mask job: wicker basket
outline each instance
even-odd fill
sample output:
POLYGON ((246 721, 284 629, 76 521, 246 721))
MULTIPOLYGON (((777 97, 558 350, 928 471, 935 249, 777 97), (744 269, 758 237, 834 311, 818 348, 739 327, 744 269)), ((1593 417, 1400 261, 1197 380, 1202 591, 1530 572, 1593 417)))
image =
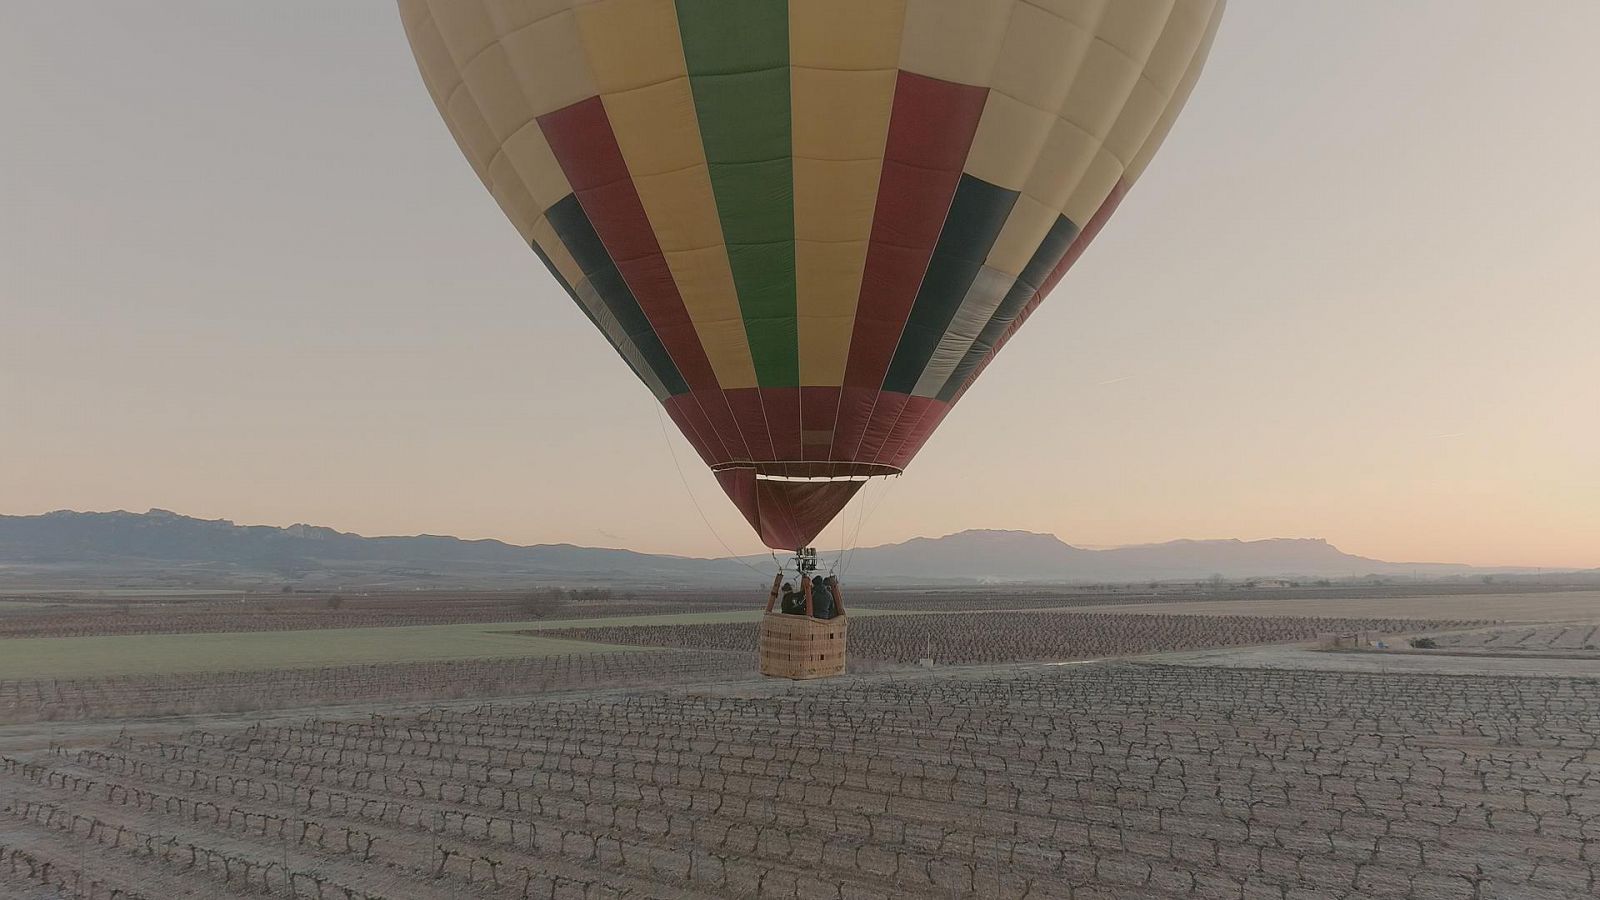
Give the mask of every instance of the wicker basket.
POLYGON ((797 680, 829 677, 843 674, 845 670, 847 619, 843 614, 826 621, 799 615, 767 612, 761 621, 759 642, 760 670, 763 675, 797 680))

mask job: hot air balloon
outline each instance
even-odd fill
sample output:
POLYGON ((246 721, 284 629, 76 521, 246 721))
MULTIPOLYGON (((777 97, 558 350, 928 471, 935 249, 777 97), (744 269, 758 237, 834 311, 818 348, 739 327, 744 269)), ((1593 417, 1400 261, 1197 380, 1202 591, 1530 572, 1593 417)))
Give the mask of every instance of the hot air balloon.
POLYGON ((808 546, 870 477, 901 473, 975 379, 1087 247, 1162 142, 1198 77, 1225 3, 1216 0, 399 0, 402 21, 428 91, 474 170, 560 285, 654 395, 767 546, 790 551, 808 546))

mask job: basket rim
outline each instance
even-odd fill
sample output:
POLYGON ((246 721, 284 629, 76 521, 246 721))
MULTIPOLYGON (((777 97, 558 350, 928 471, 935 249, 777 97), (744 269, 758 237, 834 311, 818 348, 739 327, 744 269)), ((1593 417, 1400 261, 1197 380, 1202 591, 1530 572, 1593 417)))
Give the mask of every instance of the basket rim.
POLYGON ((848 619, 848 615, 842 613, 827 619, 791 613, 784 613, 776 610, 764 612, 763 620, 770 617, 775 617, 787 620, 801 620, 825 624, 848 619))

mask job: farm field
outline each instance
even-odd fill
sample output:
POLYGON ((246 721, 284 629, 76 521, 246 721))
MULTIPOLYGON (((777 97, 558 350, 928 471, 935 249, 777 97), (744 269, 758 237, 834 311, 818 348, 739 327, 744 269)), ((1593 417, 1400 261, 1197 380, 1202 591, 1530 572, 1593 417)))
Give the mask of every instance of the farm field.
MULTIPOLYGON (((113 675, 192 673, 226 670, 243 671, 411 661, 570 654, 606 650, 598 645, 514 634, 477 624, 268 632, 123 635, 62 638, 19 638, 0 641, 0 679, 89 677, 113 675)), ((536 628, 538 623, 520 623, 519 628, 536 628)))
MULTIPOLYGON (((920 612, 911 593, 851 596, 851 675, 821 683, 775 682, 755 674, 756 602, 662 615, 590 615, 621 602, 528 619, 525 598, 454 596, 440 615, 474 620, 377 627, 352 621, 410 621, 439 612, 419 597, 375 599, 336 610, 301 599, 237 632, 208 631, 226 611, 213 596, 150 604, 133 632, 0 639, 0 897, 144 900, 246 896, 305 898, 931 898, 1549 899, 1592 896, 1600 863, 1600 661, 1537 652, 1582 641, 1596 621, 1508 624, 1531 612, 1573 613, 1583 595, 1358 596, 1335 599, 1153 597, 1108 606, 1044 592, 973 592, 970 608, 944 590, 920 612), (1316 650, 1323 635, 1349 632, 1524 647, 1519 657, 1316 650), (281 629, 286 620, 330 626, 281 629)), ((76 630, 124 609, 97 601, 61 604, 76 630)))
POLYGON ((1593 896, 1598 882, 1600 681, 1582 680, 1316 673, 1112 663, 857 677, 827 683, 702 685, 399 708, 356 716, 279 718, 254 724, 154 723, 80 742, 7 755, 0 763, 0 887, 14 896, 161 898, 228 896, 411 898, 505 897, 1162 898, 1262 897, 1552 900, 1593 896))
MULTIPOLYGON (((618 649, 542 635, 546 632, 586 625, 590 620, 574 619, 440 625, 313 629, 282 631, 175 633, 0 639, 0 680, 201 672, 224 670, 259 670, 363 664, 382 664, 436 660, 557 655, 618 649)), ((734 611, 615 617, 603 621, 618 625, 697 624, 727 622, 754 622, 762 613, 757 608, 734 611)), ((870 610, 850 611, 865 618, 879 613, 870 610)))
POLYGON ((1600 622, 1580 622, 1510 628, 1483 629, 1441 636, 1436 640, 1439 648, 1449 650, 1508 654, 1561 654, 1594 655, 1600 651, 1600 622))
MULTIPOLYGON (((747 595, 700 597, 716 609, 657 615, 600 616, 601 612, 639 605, 636 598, 594 591, 580 595, 597 601, 544 603, 539 610, 577 614, 528 619, 530 595, 507 592, 359 597, 330 610, 324 597, 257 596, 272 608, 241 613, 239 595, 141 596, 125 602, 101 597, 50 598, 48 611, 0 614, 0 627, 22 614, 40 623, 68 621, 67 629, 43 627, 42 634, 96 630, 98 620, 136 621, 138 630, 62 637, 0 637, 0 721, 79 720, 114 715, 148 715, 311 706, 342 698, 367 701, 509 695, 519 691, 581 688, 584 679, 549 673, 583 669, 566 661, 592 654, 614 655, 666 648, 692 652, 627 667, 611 666, 599 684, 672 683, 710 673, 721 679, 755 678, 754 625, 761 612, 747 595), (476 620, 428 625, 352 626, 349 620, 401 622, 429 616, 465 616, 476 620), (210 630, 243 615, 255 630, 232 632, 210 630)), ((1380 608, 1398 613, 1506 610, 1497 595, 1393 597, 1394 588, 1355 587, 1350 591, 1384 594, 1318 601, 1266 597, 1218 601, 1191 594, 1142 596, 1137 604, 1089 606, 1095 592, 1005 591, 865 591, 852 593, 852 669, 859 672, 935 660, 940 666, 1096 659, 1149 653, 1313 640, 1328 632, 1368 631, 1400 635, 1481 630, 1490 620, 1458 618, 1394 618, 1310 616, 1312 610, 1380 608), (1068 606, 1028 608, 1027 602, 1065 601, 1068 606), (980 608, 1019 601, 1023 611, 980 608), (935 610, 920 613, 910 605, 921 599, 935 610), (960 609, 963 598, 980 609, 960 609)), ((1564 612, 1580 607, 1590 594, 1524 593, 1503 599, 1564 612)), ((670 604, 694 609, 693 597, 662 597, 670 604)))
MULTIPOLYGON (((301 594, 197 592, 160 594, 151 592, 15 595, 0 598, 0 639, 24 637, 71 637, 125 634, 220 633, 543 621, 695 613, 749 613, 765 597, 765 588, 755 585, 749 590, 629 592, 604 589, 512 591, 421 591, 345 594, 326 592, 301 594)), ((1364 615, 1394 615, 1386 610, 1393 602, 1445 597, 1450 607, 1479 598, 1490 609, 1540 597, 1530 611, 1571 601, 1559 585, 1385 585, 1355 584, 1332 587, 1305 586, 1287 589, 1248 589, 1236 586, 1169 586, 1152 589, 1124 585, 1069 588, 1010 587, 924 588, 851 587, 848 608, 909 612, 961 612, 1016 609, 1070 609, 1133 605, 1155 613, 1163 606, 1191 608, 1200 603, 1229 603, 1227 609, 1248 614, 1316 614, 1330 602, 1385 601, 1364 615)))
POLYGON ((31 637, 68 637, 121 634, 208 633, 516 622, 535 620, 749 610, 753 594, 728 592, 663 593, 645 596, 602 590, 562 592, 407 592, 395 594, 239 594, 67 596, 0 601, 0 638, 31 637))
MULTIPOLYGON (((1200 599, 1182 604, 1184 614, 1204 615, 1285 616, 1316 616, 1481 619, 1511 622, 1544 622, 1600 619, 1600 590, 1575 590, 1562 592, 1402 596, 1319 599, 1312 603, 1296 599, 1229 600, 1218 601, 1200 599)), ((1152 614, 1170 611, 1143 604, 1118 604, 1112 601, 1098 611, 1137 614, 1152 614)))
MULTIPOLYGON (((912 663, 925 658, 944 664, 970 665, 1030 661, 1091 659, 1187 649, 1307 641, 1332 633, 1416 634, 1468 628, 1487 623, 1481 621, 1270 616, 1187 615, 1164 612, 1137 615, 1089 610, 1064 611, 1038 610, 1024 611, 945 612, 864 619, 851 624, 849 651, 853 662, 912 663)), ((607 644, 731 651, 753 654, 758 644, 756 623, 609 625, 603 621, 581 628, 539 633, 607 644)))

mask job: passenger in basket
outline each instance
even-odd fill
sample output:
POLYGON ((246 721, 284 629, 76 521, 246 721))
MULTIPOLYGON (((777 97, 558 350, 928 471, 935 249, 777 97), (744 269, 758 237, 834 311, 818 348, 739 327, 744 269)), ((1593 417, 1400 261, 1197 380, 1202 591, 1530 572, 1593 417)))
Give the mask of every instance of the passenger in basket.
POLYGON ((791 583, 785 582, 782 587, 781 612, 785 614, 804 614, 804 598, 800 592, 795 591, 791 583))
POLYGON ((834 617, 835 610, 832 592, 821 576, 814 576, 812 583, 812 617, 819 619, 830 619, 834 617))

